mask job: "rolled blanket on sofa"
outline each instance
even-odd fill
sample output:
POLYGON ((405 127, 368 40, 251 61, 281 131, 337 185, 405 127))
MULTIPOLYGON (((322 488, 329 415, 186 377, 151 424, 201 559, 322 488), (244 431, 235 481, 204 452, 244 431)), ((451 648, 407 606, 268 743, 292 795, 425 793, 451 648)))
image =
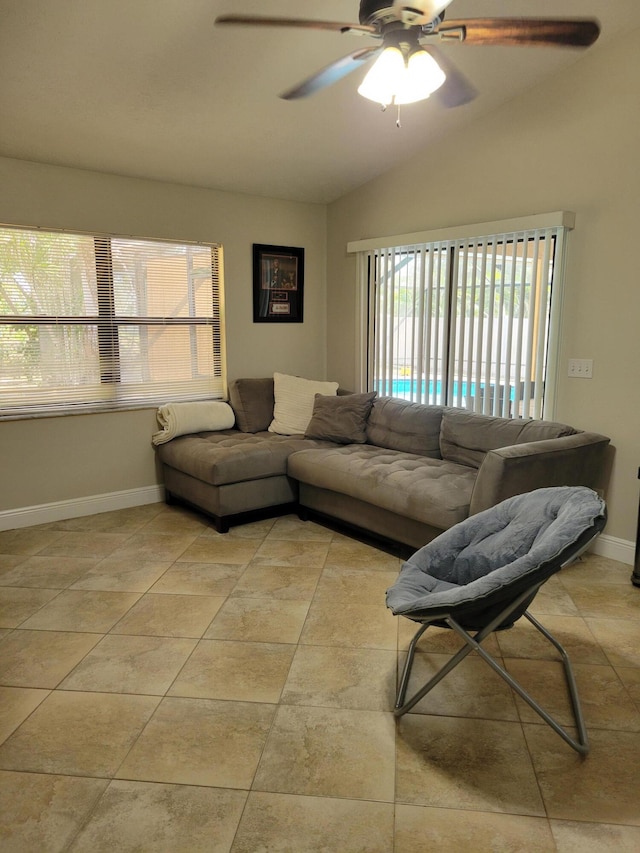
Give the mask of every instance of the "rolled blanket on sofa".
POLYGON ((152 444, 157 445, 167 442, 178 436, 193 433, 208 431, 215 431, 233 428, 235 421, 235 415, 232 408, 228 403, 220 401, 200 401, 193 402, 166 404, 157 409, 157 420, 162 430, 152 435, 152 444))

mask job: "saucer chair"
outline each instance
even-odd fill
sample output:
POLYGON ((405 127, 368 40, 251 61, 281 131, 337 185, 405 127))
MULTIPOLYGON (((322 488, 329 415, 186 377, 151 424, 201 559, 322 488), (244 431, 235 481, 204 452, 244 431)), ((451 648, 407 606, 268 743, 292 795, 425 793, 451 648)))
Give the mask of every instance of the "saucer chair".
POLYGON ((403 564, 399 577, 386 594, 387 607, 396 615, 401 615, 422 624, 409 645, 407 658, 400 681, 394 714, 398 717, 408 712, 471 652, 476 651, 570 746, 583 756, 589 752, 589 744, 572 667, 565 649, 527 609, 546 580, 578 557, 602 531, 606 522, 606 504, 592 489, 580 486, 541 489, 507 499, 498 505, 468 518, 446 531, 419 550, 403 564), (511 628, 520 617, 524 617, 560 652, 578 735, 576 739, 564 728, 483 648, 482 643, 493 632, 511 628), (464 645, 440 670, 409 699, 405 700, 417 643, 430 625, 452 629, 463 639, 464 645))

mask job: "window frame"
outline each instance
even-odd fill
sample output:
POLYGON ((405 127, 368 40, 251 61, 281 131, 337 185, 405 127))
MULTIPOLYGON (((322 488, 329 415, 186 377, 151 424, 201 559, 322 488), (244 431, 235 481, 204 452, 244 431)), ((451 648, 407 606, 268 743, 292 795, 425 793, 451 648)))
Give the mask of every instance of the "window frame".
MULTIPOLYGON (((375 252, 422 249, 439 245, 449 246, 455 243, 489 241, 508 235, 547 231, 554 232, 555 245, 553 281, 548 309, 548 330, 544 390, 542 398, 543 414, 537 415, 552 420, 555 415, 559 365, 558 361, 560 328, 562 313, 567 235, 575 226, 575 214, 566 210, 514 219, 459 226, 443 229, 355 241, 347 244, 347 252, 356 254, 357 277, 356 306, 357 329, 356 374, 360 390, 374 390, 370 357, 373 351, 374 333, 372 318, 374 310, 371 302, 370 267, 375 252)), ((442 353, 449 362, 453 357, 447 340, 442 353)), ((458 406, 459 402, 448 399, 445 405, 458 406)), ((446 326, 447 332, 451 327, 452 316, 448 316, 446 326)), ((453 311, 450 292, 447 311, 453 311)), ((454 300, 458 294, 453 290, 454 300)))
MULTIPOLYGON (((0 326, 43 326, 55 324, 81 326, 96 329, 100 380, 99 387, 112 388, 114 392, 103 399, 80 400, 70 384, 68 399, 45 403, 6 404, 0 385, 0 421, 148 409, 174 400, 211 399, 226 399, 227 391, 225 319, 224 306, 224 256, 222 244, 214 242, 175 240, 110 233, 0 223, 0 231, 27 232, 52 235, 69 235, 93 240, 93 255, 95 263, 97 313, 88 315, 58 314, 0 314, 0 326), (191 248, 211 250, 211 316, 195 314, 195 300, 191 297, 189 304, 194 313, 186 316, 132 315, 117 312, 112 247, 117 240, 131 244, 156 244, 187 250, 191 248), (192 333, 200 327, 211 327, 213 361, 211 368, 211 388, 204 392, 180 394, 159 390, 157 394, 148 390, 154 382, 129 383, 120 374, 120 330, 132 326, 143 328, 187 326, 192 333), (142 389, 137 397, 131 389, 142 389)), ((192 342, 191 365, 198 364, 192 342)), ((33 397, 38 393, 34 387, 33 397)))

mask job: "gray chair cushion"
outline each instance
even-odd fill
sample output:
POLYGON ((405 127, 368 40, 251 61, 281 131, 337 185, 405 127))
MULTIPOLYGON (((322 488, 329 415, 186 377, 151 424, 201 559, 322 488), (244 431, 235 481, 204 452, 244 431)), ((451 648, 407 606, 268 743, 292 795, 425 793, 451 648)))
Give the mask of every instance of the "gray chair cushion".
POLYGON ((424 619, 431 614, 463 612, 467 614, 485 609, 493 603, 499 604, 560 569, 559 557, 588 531, 604 526, 606 508, 603 500, 593 491, 585 487, 558 487, 538 490, 511 498, 454 526, 415 553, 403 566, 398 581, 387 591, 387 605, 394 614, 424 619))

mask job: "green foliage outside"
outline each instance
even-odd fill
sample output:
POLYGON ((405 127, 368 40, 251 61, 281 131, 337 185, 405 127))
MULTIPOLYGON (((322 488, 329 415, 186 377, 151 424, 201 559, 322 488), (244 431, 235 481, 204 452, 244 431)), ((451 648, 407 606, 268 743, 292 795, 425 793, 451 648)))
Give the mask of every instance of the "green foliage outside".
MULTIPOLYGON (((0 315, 17 318, 83 316, 97 314, 97 304, 93 239, 78 235, 54 234, 6 229, 0 233, 0 315)), ((81 382, 82 363, 86 364, 83 354, 87 348, 96 348, 92 328, 53 322, 49 324, 6 323, 0 324, 0 373, 3 385, 23 384, 53 386, 81 382), (46 364, 48 373, 43 375, 42 366, 46 364)))

